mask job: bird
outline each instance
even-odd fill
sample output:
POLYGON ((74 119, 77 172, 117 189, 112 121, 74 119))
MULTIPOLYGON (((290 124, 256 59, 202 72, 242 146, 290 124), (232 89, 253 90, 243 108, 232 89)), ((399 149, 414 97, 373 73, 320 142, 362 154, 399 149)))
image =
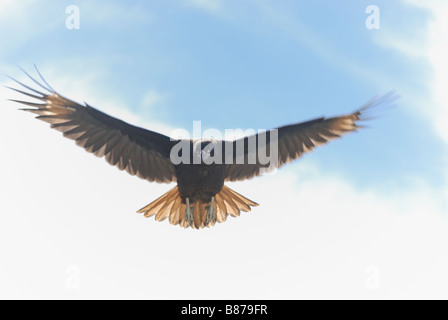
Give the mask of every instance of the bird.
POLYGON ((332 140, 364 127, 363 122, 370 119, 367 115, 376 107, 390 103, 398 97, 395 91, 390 91, 383 95, 374 97, 355 111, 341 116, 327 117, 320 117, 307 121, 283 126, 233 140, 199 139, 174 139, 160 133, 132 125, 105 113, 87 103, 81 104, 67 98, 55 91, 47 82, 35 65, 39 80, 20 68, 38 88, 30 86, 9 76, 21 88, 7 87, 31 99, 35 102, 13 99, 8 100, 27 106, 20 109, 35 114, 36 118, 50 124, 52 128, 62 132, 63 136, 73 140, 88 152, 103 158, 110 164, 132 175, 151 182, 166 183, 176 183, 176 186, 149 204, 137 211, 145 217, 155 217, 156 222, 168 219, 170 224, 184 228, 201 229, 225 222, 228 216, 237 217, 243 212, 248 212, 259 204, 249 199, 228 187, 224 183, 247 180, 279 168, 297 159, 332 140))

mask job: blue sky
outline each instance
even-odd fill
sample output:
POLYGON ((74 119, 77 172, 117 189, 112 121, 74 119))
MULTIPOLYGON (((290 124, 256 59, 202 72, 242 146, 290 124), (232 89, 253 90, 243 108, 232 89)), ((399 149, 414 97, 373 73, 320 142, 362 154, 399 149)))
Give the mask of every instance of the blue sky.
MULTIPOLYGON (((425 80, 431 72, 423 60, 407 59, 393 49, 378 45, 383 37, 415 36, 424 28, 425 11, 397 2, 378 1, 381 12, 381 30, 370 30, 365 27, 367 1, 312 2, 282 1, 274 4, 268 1, 212 1, 206 6, 207 1, 136 1, 131 4, 120 1, 101 2, 61 1, 43 14, 24 16, 26 27, 15 27, 9 36, 17 39, 26 38, 28 33, 36 33, 30 40, 4 52, 3 61, 30 69, 35 62, 51 84, 64 94, 64 89, 54 82, 48 71, 48 65, 58 65, 64 75, 75 79, 84 73, 95 74, 95 86, 98 91, 107 91, 112 99, 122 99, 128 109, 145 118, 192 130, 192 121, 201 120, 204 128, 255 128, 268 128, 301 121, 324 115, 336 115, 351 111, 375 95, 394 89, 403 95, 398 108, 385 113, 379 120, 371 123, 372 128, 321 150, 313 159, 329 170, 336 170, 361 183, 380 183, 384 180, 399 184, 407 184, 406 178, 417 173, 433 183, 441 183, 437 167, 422 168, 421 164, 431 162, 440 157, 443 148, 432 130, 407 130, 431 125, 406 110, 426 107, 415 103, 408 92, 425 94, 428 89, 425 80), (81 29, 67 31, 65 8, 70 4, 78 5, 81 15, 81 29), (149 91, 156 97, 151 110, 143 103, 149 91), (360 174, 350 169, 361 163, 368 171, 360 174)), ((29 12, 36 12, 43 2, 37 0, 28 6, 29 12)), ((88 94, 79 98, 90 103, 88 94)), ((107 112, 100 103, 98 107, 107 112)))
MULTIPOLYGON (((448 178, 446 146, 448 142, 446 96, 441 88, 446 65, 438 54, 442 47, 438 34, 444 25, 440 14, 445 8, 443 2, 431 1, 424 5, 415 1, 238 1, 234 0, 134 1, 68 1, 24 0, 3 2, 0 6, 0 66, 2 73, 25 80, 16 64, 33 73, 33 64, 37 65, 48 82, 60 93, 81 102, 85 101, 107 113, 167 134, 178 127, 192 131, 193 121, 201 120, 203 129, 265 129, 306 120, 324 115, 331 116, 353 111, 374 96, 393 89, 402 95, 395 107, 386 110, 364 130, 322 147, 275 175, 234 187, 254 191, 247 196, 256 200, 279 197, 262 189, 290 186, 293 197, 302 189, 312 199, 328 192, 330 205, 321 208, 322 212, 334 206, 330 201, 342 190, 347 191, 339 196, 358 204, 376 204, 399 216, 417 208, 433 212, 438 225, 446 226, 448 178), (380 30, 366 29, 366 7, 374 3, 380 10, 380 30), (80 30, 68 30, 65 25, 68 16, 65 11, 68 5, 77 5, 80 11, 80 30)), ((12 103, 2 102, 2 110, 8 108, 16 130, 23 130, 14 142, 32 149, 40 140, 28 141, 28 135, 39 137, 48 145, 38 157, 49 157, 41 165, 56 157, 77 173, 108 165, 81 151, 36 120, 36 131, 30 132, 30 116, 16 112, 12 103), (60 148, 81 159, 82 163, 57 154, 60 148)), ((120 177, 133 188, 141 188, 147 202, 163 193, 166 188, 120 177)), ((35 171, 23 172, 20 159, 2 164, 18 174, 21 181, 46 179, 35 171)), ((108 167, 101 176, 112 189, 120 186, 108 174, 126 175, 108 167)), ((122 209, 131 212, 141 205, 135 199, 123 200, 122 209)), ((274 206, 262 205, 258 211, 268 213, 274 206)), ((347 295, 371 296, 353 289, 347 295)), ((375 227, 382 229, 388 222, 389 217, 383 216, 384 221, 375 227)), ((388 297, 401 290, 394 289, 379 296, 388 297)), ((341 223, 351 229, 360 228, 356 223, 341 223)), ((438 258, 444 267, 448 262, 446 255, 438 258)), ((12 93, 2 90, 2 98, 10 98, 12 93)), ((328 271, 310 276, 321 279, 328 271)), ((389 257, 377 257, 386 266, 389 257)), ((419 217, 414 224, 419 225, 426 217, 419 217)), ((400 227, 407 222, 392 219, 400 227)), ((419 266, 419 272, 427 272, 426 266, 419 266)), ((296 291, 291 290, 290 297, 300 296, 296 291)), ((21 222, 9 221, 19 229, 21 222)), ((151 228, 160 229, 160 224, 152 223, 151 228)), ((400 237, 398 230, 389 240, 400 237)), ((322 253, 320 262, 330 258, 322 253)), ((90 261, 85 257, 77 256, 79 261, 90 261)), ((242 237, 243 231, 230 229, 242 237)), ((52 183, 48 182, 49 189, 56 192, 52 183)), ((55 223, 63 229, 65 221, 55 223)), ((236 219, 230 228, 239 226, 236 219)), ((330 223, 322 226, 334 230, 330 223)), ((1 83, 11 84, 6 77, 1 83)), ((304 264, 312 266, 312 258, 304 264)), ((128 269, 124 266, 120 269, 124 274, 128 269)), ((375 246, 366 240, 366 247, 375 246)), ((252 297, 249 290, 245 297, 252 297)))

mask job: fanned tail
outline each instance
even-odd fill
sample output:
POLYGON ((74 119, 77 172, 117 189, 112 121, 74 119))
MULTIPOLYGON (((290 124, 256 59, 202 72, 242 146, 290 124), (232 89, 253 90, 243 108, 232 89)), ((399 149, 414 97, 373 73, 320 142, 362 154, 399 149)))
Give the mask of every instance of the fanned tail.
MULTIPOLYGON (((154 201, 138 211, 138 213, 143 213, 145 218, 155 216, 155 221, 162 221, 168 218, 171 225, 179 225, 183 228, 191 227, 195 229, 201 229, 205 227, 214 227, 215 221, 207 221, 206 217, 208 209, 211 204, 210 202, 206 203, 199 201, 191 204, 192 210, 194 207, 193 216, 193 221, 190 226, 185 217, 186 205, 182 200, 177 186, 166 193, 154 201)), ((225 222, 228 214, 233 217, 238 217, 241 211, 247 212, 251 211, 251 206, 258 206, 258 204, 250 200, 224 185, 222 189, 215 197, 214 206, 215 216, 215 220, 220 223, 225 222)))

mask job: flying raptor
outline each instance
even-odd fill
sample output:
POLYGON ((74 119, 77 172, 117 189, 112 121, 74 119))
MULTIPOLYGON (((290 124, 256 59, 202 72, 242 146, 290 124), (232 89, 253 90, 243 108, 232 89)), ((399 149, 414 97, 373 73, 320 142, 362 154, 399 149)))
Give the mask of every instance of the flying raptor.
POLYGON ((110 164, 133 175, 152 182, 166 183, 177 182, 176 186, 162 196, 138 211, 146 217, 154 216, 157 221, 168 219, 171 224, 198 229, 226 221, 228 215, 235 217, 239 216, 241 211, 249 212, 257 204, 226 186, 225 182, 246 180, 295 160, 316 147, 362 127, 361 121, 366 120, 366 112, 377 106, 390 102, 396 98, 394 91, 371 100, 354 112, 341 116, 327 118, 323 117, 300 123, 285 126, 232 141, 174 139, 156 132, 137 127, 110 116, 87 104, 83 105, 66 98, 51 88, 36 68, 40 81, 25 73, 39 87, 39 91, 12 78, 23 89, 9 88, 38 101, 10 100, 28 106, 22 110, 37 114, 37 119, 50 123, 52 128, 62 132, 64 136, 73 140, 87 151, 105 159, 110 164), (260 154, 271 155, 271 161, 266 162, 260 154))

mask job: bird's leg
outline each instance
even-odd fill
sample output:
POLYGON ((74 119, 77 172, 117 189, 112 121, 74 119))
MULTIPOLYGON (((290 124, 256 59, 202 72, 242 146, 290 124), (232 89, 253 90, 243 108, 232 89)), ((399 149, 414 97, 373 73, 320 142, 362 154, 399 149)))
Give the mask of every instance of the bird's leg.
POLYGON ((206 218, 206 224, 207 226, 210 222, 215 221, 215 217, 214 202, 215 198, 216 197, 212 196, 210 206, 208 208, 206 218))
POLYGON ((187 221, 189 225, 191 225, 193 221, 193 217, 194 207, 192 208, 190 208, 190 202, 188 197, 186 197, 186 208, 185 215, 186 221, 187 221))

